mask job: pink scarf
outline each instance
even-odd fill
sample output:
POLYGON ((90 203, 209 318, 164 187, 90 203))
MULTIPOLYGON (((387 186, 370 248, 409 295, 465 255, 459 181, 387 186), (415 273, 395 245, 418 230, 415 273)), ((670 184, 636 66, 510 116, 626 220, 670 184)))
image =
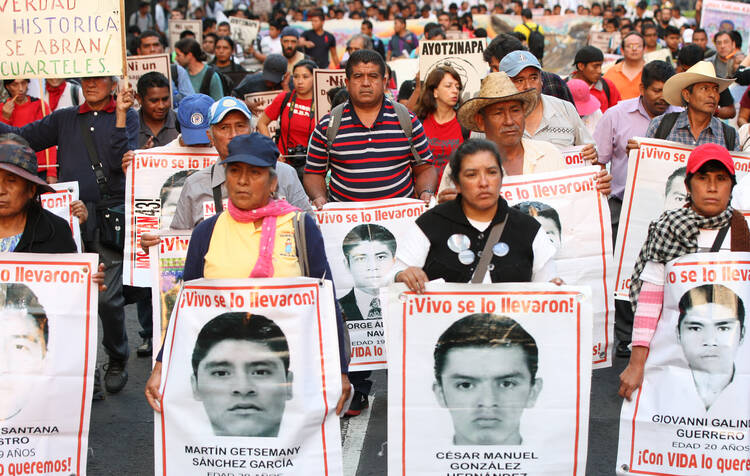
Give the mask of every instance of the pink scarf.
POLYGON ((276 221, 278 216, 284 215, 294 211, 298 211, 298 209, 282 199, 276 200, 271 199, 267 205, 262 207, 251 210, 243 210, 236 207, 231 200, 228 200, 228 205, 227 209, 231 217, 238 222, 243 223, 249 223, 262 219, 262 226, 259 255, 256 263, 249 277, 253 278, 262 277, 272 277, 274 273, 272 260, 276 231, 276 221))

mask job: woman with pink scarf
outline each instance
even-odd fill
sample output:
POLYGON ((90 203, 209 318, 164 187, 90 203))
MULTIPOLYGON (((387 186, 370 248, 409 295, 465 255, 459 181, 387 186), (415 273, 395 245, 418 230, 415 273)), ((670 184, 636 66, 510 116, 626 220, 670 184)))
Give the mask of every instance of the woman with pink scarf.
MULTIPOLYGON (((276 199, 277 181, 275 166, 279 152, 272 139, 257 132, 234 137, 228 144, 229 155, 221 164, 225 166, 228 201, 225 211, 201 222, 193 231, 184 267, 184 281, 202 278, 215 279, 283 277, 305 276, 331 279, 331 272, 327 260, 322 236, 313 217, 305 214, 282 199, 276 199), (304 229, 306 250, 298 250, 295 229, 301 230, 300 221, 304 221, 304 229)), ((343 391, 336 410, 339 415, 350 393, 344 322, 338 305, 336 311, 343 391)), ((147 399, 154 410, 160 412, 161 350, 145 391, 147 399)))

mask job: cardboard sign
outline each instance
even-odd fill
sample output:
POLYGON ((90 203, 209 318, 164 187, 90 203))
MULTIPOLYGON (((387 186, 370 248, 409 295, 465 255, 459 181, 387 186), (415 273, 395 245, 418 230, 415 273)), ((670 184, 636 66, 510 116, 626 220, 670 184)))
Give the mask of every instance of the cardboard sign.
POLYGON ((260 21, 234 17, 229 17, 231 38, 244 49, 252 45, 258 35, 260 28, 260 21))
MULTIPOLYGON (((133 91, 137 92, 137 82, 142 76, 150 72, 158 72, 164 75, 168 80, 170 92, 170 98, 172 98, 172 82, 169 55, 165 54, 152 55, 130 56, 127 57, 127 73, 128 81, 133 91)), ((136 99, 134 106, 136 109, 140 109, 140 105, 136 99)))
POLYGON ((202 45, 202 22, 199 20, 175 20, 172 19, 168 20, 169 42, 169 47, 173 49, 175 44, 179 41, 181 33, 186 30, 193 32, 199 45, 202 45))
POLYGON ((324 116, 329 113, 331 109, 331 105, 327 95, 328 91, 339 86, 346 87, 345 81, 346 77, 344 70, 333 70, 315 69, 313 77, 314 90, 313 101, 316 124, 324 116))
POLYGON ((444 66, 453 68, 459 75, 463 88, 460 93, 460 102, 466 101, 479 91, 482 79, 487 75, 489 68, 483 57, 483 53, 486 47, 486 38, 480 38, 462 40, 424 41, 419 44, 419 72, 421 81, 425 81, 430 73, 437 67, 444 66))
MULTIPOLYGON (((245 95, 244 99, 249 108, 255 101, 260 101, 262 110, 265 110, 282 91, 279 90, 265 92, 249 93, 245 95)), ((268 128, 272 139, 275 136, 276 132, 279 129, 280 120, 270 121, 268 128)))

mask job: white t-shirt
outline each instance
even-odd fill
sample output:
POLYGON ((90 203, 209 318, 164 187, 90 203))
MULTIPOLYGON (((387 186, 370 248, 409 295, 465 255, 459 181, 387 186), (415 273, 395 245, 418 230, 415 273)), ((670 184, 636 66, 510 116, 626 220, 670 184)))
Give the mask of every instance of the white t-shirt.
MULTIPOLYGON (((652 261, 648 261, 645 266, 640 276, 642 281, 662 286, 665 284, 665 264, 652 261)), ((717 236, 720 230, 719 229, 707 230, 701 229, 697 240, 698 248, 697 252, 703 252, 710 251, 717 236)), ((721 246, 721 250, 731 250, 731 241, 730 237, 731 233, 727 233, 721 246)))
POLYGON ((280 41, 280 36, 274 39, 267 35, 262 38, 260 43, 261 47, 261 51, 263 55, 274 54, 282 54, 283 50, 280 41))

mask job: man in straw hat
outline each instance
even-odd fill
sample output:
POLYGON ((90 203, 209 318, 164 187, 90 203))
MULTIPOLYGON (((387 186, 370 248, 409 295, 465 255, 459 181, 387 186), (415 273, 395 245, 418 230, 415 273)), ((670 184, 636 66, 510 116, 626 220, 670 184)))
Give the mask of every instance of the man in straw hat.
POLYGON ((738 150, 737 132, 734 128, 725 124, 714 116, 719 102, 720 93, 728 88, 735 81, 731 79, 724 79, 717 77, 713 65, 705 61, 700 61, 683 73, 679 73, 668 79, 664 85, 664 98, 669 104, 686 107, 684 111, 665 114, 652 120, 647 131, 646 136, 697 146, 706 143, 715 143, 732 150, 738 150))
MULTIPOLYGON (((476 132, 483 132, 488 139, 497 145, 503 158, 503 168, 506 175, 515 175, 555 171, 566 167, 563 157, 558 148, 549 142, 531 139, 524 136, 526 118, 534 109, 538 100, 537 90, 531 89, 520 92, 505 72, 490 73, 484 80, 477 96, 465 102, 457 112, 459 122, 462 126, 476 132)), ((439 201, 445 201, 454 198, 456 193, 450 178, 450 167, 447 166, 441 182, 439 201)), ((605 170, 601 172, 598 187, 605 194, 609 194, 611 177, 605 170)))

